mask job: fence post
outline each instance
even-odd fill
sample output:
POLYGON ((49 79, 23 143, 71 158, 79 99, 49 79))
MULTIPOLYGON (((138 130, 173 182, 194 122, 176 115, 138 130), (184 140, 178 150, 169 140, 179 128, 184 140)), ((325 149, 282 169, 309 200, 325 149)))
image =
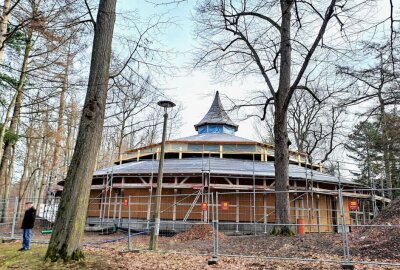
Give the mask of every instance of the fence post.
POLYGON ((208 265, 212 265, 217 264, 218 258, 218 206, 219 208, 218 201, 218 192, 216 192, 216 201, 214 205, 214 197, 212 193, 212 213, 213 233, 213 254, 212 258, 208 260, 208 265))
POLYGON ((339 202, 340 212, 341 221, 342 235, 342 240, 343 252, 344 260, 342 264, 342 269, 354 269, 354 265, 352 264, 350 256, 348 238, 345 221, 345 215, 343 199, 342 187, 340 186, 339 190, 338 191, 339 202))
POLYGON ((219 249, 219 203, 218 192, 216 192, 216 254, 218 257, 219 249))
POLYGON ((17 197, 15 197, 14 205, 13 218, 12 224, 11 237, 13 240, 15 233, 15 229, 17 216, 18 210, 18 202, 19 198, 17 197))
POLYGON ((212 202, 213 200, 212 209, 212 218, 213 234, 213 255, 216 256, 217 256, 216 247, 216 239, 217 235, 216 230, 216 216, 215 209, 216 205, 214 204, 214 200, 212 195, 212 202))
POLYGON ((130 206, 131 204, 130 200, 130 196, 128 196, 128 249, 130 252, 131 248, 131 226, 130 228, 131 222, 131 210, 130 206))

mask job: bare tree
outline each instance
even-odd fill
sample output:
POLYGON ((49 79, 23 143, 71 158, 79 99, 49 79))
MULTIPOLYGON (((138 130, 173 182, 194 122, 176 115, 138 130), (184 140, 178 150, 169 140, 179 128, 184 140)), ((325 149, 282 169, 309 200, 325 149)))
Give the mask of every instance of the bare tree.
POLYGON ((83 258, 83 254, 81 248, 81 243, 83 235, 92 178, 92 174, 95 168, 96 157, 100 145, 103 126, 107 95, 111 54, 111 47, 113 35, 115 16, 116 0, 100 0, 95 28, 89 79, 86 97, 79 128, 77 140, 70 167, 69 167, 62 196, 57 214, 53 233, 46 254, 46 258, 53 261, 62 260, 66 261, 71 260, 79 260, 83 258))
POLYGON ((298 151, 306 153, 310 159, 317 160, 321 163, 325 162, 336 148, 342 144, 340 137, 343 132, 343 127, 345 108, 339 107, 335 105, 333 100, 319 102, 309 96, 308 92, 299 90, 295 93, 288 110, 289 118, 288 123, 289 135, 294 145, 298 151))
MULTIPOLYGON (((276 224, 289 224, 289 196, 287 192, 289 187, 288 168, 288 132, 287 127, 288 109, 293 96, 297 89, 303 89, 319 102, 318 95, 311 90, 304 79, 305 73, 311 62, 315 62, 314 56, 317 48, 330 48, 325 44, 330 39, 323 39, 329 23, 333 17, 336 23, 343 28, 342 18, 352 19, 346 15, 346 11, 363 8, 362 0, 358 5, 340 2, 333 0, 328 3, 316 3, 309 1, 284 0, 280 1, 244 1, 238 2, 218 0, 214 1, 203 1, 198 7, 196 20, 199 28, 198 35, 203 41, 196 64, 199 67, 213 65, 220 71, 232 78, 249 75, 260 74, 269 93, 269 97, 264 102, 264 108, 273 103, 274 111, 275 166, 276 190, 280 191, 276 197, 276 224)), ((276 233, 291 234, 288 226, 276 226, 276 233)))
MULTIPOLYGON (((349 66, 340 66, 337 71, 349 80, 349 88, 355 90, 351 92, 352 96, 347 96, 342 100, 343 105, 350 106, 369 103, 369 109, 359 115, 368 118, 375 115, 378 118, 382 134, 382 142, 385 177, 388 189, 393 188, 393 182, 391 173, 390 154, 390 146, 389 131, 392 124, 388 119, 388 111, 398 105, 400 101, 400 93, 399 89, 400 83, 400 50, 396 47, 392 47, 396 39, 392 39, 384 44, 367 43, 363 51, 366 58, 373 57, 367 67, 361 67, 357 68, 349 66)), ((392 192, 390 189, 388 192, 390 198, 392 198, 392 192)))
MULTIPOLYGON (((49 101, 55 96, 54 85, 58 83, 59 79, 55 79, 53 75, 57 70, 56 66, 60 56, 58 49, 62 48, 65 42, 70 37, 61 30, 65 23, 61 19, 69 6, 62 2, 54 4, 45 3, 41 1, 30 1, 16 6, 10 19, 12 23, 18 25, 18 31, 13 33, 13 46, 16 48, 14 53, 8 50, 8 57, 13 60, 7 65, 3 65, 4 69, 0 76, 10 99, 7 105, 7 109, 2 117, 3 122, 0 128, 0 193, 4 199, 8 198, 11 185, 11 172, 7 172, 12 162, 12 152, 20 136, 19 131, 23 134, 24 123, 21 121, 25 113, 31 114, 41 111, 51 112, 50 104, 41 108, 39 106, 37 112, 24 112, 25 109, 49 101), (13 136, 4 141, 6 133, 13 136), (40 87, 38 81, 42 82, 46 85, 40 87), (22 49, 23 54, 19 55, 22 49)), ((42 177, 47 180, 47 175, 42 177)), ((35 114, 39 117, 39 113, 35 114)), ((52 128, 48 125, 48 129, 52 128)), ((48 148, 52 147, 48 144, 48 148)))

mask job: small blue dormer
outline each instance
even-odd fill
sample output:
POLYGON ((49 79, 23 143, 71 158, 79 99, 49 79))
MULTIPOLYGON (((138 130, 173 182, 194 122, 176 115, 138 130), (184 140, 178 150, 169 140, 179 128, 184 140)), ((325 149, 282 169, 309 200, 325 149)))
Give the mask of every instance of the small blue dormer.
POLYGON ((199 123, 195 125, 195 128, 199 135, 200 134, 210 133, 217 134, 227 134, 234 135, 237 130, 238 130, 238 126, 231 120, 226 112, 223 107, 219 96, 219 92, 217 91, 213 102, 208 112, 199 123))

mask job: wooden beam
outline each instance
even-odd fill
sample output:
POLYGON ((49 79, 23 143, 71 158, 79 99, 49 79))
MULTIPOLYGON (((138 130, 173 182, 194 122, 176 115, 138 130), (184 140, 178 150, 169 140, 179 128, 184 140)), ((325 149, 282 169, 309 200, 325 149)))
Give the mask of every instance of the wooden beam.
MULTIPOLYGON (((148 182, 147 182, 141 177, 138 178, 143 182, 141 183, 148 184, 150 183, 148 182)), ((149 181, 150 181, 150 180, 149 179, 149 181)))
MULTIPOLYGON (((233 185, 233 183, 226 177, 224 177, 224 179, 227 183, 228 182, 229 185, 233 185)), ((236 179, 237 179, 237 178, 236 177, 236 179)))
POLYGON ((190 177, 185 177, 180 183, 180 184, 184 184, 190 177))

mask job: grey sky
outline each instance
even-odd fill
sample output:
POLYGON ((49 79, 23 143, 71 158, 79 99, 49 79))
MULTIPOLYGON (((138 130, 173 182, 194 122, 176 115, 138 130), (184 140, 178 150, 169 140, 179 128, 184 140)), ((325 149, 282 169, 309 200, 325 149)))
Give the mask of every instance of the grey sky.
MULTIPOLYGON (((208 110, 213 98, 215 91, 219 90, 222 95, 226 95, 234 99, 248 97, 250 91, 265 89, 265 85, 260 78, 250 78, 246 80, 238 80, 229 82, 213 80, 212 74, 214 70, 204 71, 192 71, 189 66, 192 59, 192 52, 197 43, 194 37, 194 28, 192 20, 192 15, 194 12, 194 4, 196 1, 191 0, 182 2, 178 5, 171 5, 167 6, 150 4, 148 0, 120 0, 118 4, 122 10, 135 10, 139 16, 143 19, 150 17, 154 14, 166 14, 165 16, 172 19, 174 23, 167 28, 164 36, 158 37, 165 46, 180 53, 172 61, 173 64, 182 68, 172 76, 158 80, 162 88, 167 89, 167 94, 175 102, 183 105, 183 123, 180 133, 172 137, 181 137, 191 135, 195 133, 193 125, 200 121, 203 116, 208 110)), ((230 114, 231 118, 239 125, 239 130, 236 135, 252 139, 258 139, 253 128, 253 120, 237 121, 236 114, 230 114)), ((367 16, 385 17, 389 16, 389 1, 378 1, 378 8, 372 12, 375 13, 367 16)), ((395 3, 396 7, 395 9, 399 11, 400 3, 395 3)))

